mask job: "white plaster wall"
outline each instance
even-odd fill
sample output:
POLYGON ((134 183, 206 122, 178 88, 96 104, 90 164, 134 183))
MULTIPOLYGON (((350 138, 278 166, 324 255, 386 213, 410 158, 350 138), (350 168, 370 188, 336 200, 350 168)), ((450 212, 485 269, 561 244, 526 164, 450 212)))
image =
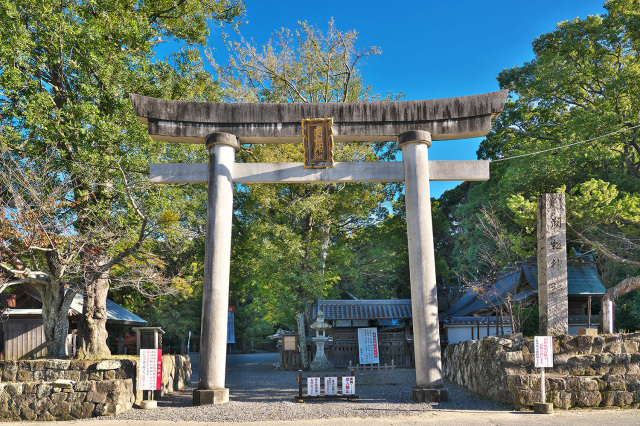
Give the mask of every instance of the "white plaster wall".
MULTIPOLYGON (((446 327, 447 335, 449 344, 458 343, 463 341, 472 340, 472 328, 473 330, 473 340, 477 340, 477 326, 463 325, 465 326, 454 326, 446 327)), ((487 329, 486 325, 480 325, 480 338, 487 336, 487 329)), ((496 334, 496 325, 489 326, 491 336, 495 336, 497 334, 501 334, 501 329, 496 334)), ((509 334, 512 332, 510 326, 506 325, 505 324, 504 329, 505 334, 509 334)))

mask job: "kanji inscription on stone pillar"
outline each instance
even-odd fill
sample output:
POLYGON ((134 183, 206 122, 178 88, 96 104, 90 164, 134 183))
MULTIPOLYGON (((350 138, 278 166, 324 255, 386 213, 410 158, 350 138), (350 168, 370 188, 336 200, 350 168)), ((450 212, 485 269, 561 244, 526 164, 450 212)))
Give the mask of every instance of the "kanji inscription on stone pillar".
POLYGON ((537 210, 538 226, 538 285, 539 319, 540 335, 549 336, 568 333, 568 294, 566 236, 566 217, 565 194, 544 194, 538 200, 537 210))

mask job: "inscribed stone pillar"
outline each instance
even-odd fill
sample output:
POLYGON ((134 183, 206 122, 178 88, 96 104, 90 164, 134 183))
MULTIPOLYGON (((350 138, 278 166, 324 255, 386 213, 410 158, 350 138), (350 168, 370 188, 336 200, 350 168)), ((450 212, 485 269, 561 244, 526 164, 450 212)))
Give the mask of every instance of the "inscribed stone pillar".
POLYGON ((431 134, 425 131, 410 131, 398 135, 398 146, 402 151, 404 167, 406 213, 410 270, 413 328, 416 374, 416 386, 413 390, 413 399, 418 401, 438 402, 447 400, 447 390, 443 388, 438 313, 434 250, 429 182, 428 148, 431 144, 431 134))
POLYGON ((229 402, 229 393, 225 383, 230 263, 233 202, 233 187, 232 176, 235 154, 239 146, 237 139, 234 135, 223 133, 213 133, 206 137, 207 149, 209 149, 207 214, 202 316, 199 381, 198 389, 194 390, 194 405, 215 404, 229 402))
POLYGON ((544 336, 552 336, 562 334, 568 334, 568 292, 566 238, 566 219, 565 194, 544 194, 538 200, 537 210, 538 226, 537 230, 538 246, 538 286, 539 326, 540 334, 544 336))

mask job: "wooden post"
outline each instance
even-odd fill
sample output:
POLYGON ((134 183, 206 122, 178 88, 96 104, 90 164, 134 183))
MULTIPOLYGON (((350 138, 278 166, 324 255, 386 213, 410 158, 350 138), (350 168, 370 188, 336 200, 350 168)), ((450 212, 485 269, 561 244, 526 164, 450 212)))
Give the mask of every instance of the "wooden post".
POLYGON ((487 321, 487 327, 486 325, 487 331, 487 337, 491 336, 490 335, 490 323, 489 319, 490 319, 489 313, 488 312, 486 317, 487 321))
POLYGON ((588 296, 587 316, 587 328, 590 328, 591 326, 591 307, 592 295, 588 296))
POLYGON ((541 369, 541 403, 545 404, 546 402, 546 392, 545 373, 545 367, 540 367, 541 369))
POLYGON ((391 379, 392 383, 391 384, 395 385, 395 364, 393 358, 392 360, 392 364, 391 379))

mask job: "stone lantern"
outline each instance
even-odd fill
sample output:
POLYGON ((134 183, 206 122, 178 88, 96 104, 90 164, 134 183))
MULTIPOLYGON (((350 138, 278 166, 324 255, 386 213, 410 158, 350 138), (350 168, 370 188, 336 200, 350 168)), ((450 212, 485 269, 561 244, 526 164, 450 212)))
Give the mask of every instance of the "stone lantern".
POLYGON ((318 311, 316 321, 309 327, 316 330, 316 336, 311 339, 316 345, 316 353, 313 361, 312 361, 310 366, 312 371, 325 371, 333 368, 333 364, 327 359, 324 351, 324 347, 329 338, 325 335, 325 330, 332 327, 324 321, 324 315, 322 311, 318 311))

